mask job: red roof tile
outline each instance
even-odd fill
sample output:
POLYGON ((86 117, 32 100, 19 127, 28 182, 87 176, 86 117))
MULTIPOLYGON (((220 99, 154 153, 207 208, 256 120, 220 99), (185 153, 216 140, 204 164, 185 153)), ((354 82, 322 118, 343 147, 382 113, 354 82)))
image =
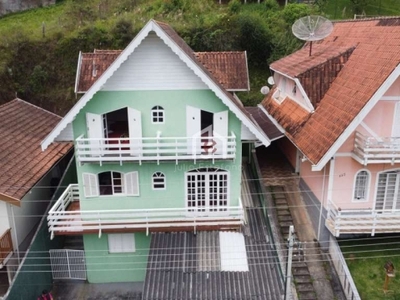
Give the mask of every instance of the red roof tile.
MULTIPOLYGON (((249 80, 248 73, 246 52, 200 52, 198 53, 194 53, 194 57, 203 65, 226 90, 249 90, 249 80)), ((92 53, 82 53, 78 73, 76 92, 83 93, 87 91, 94 83, 107 69, 114 61, 123 50, 96 50, 92 53)))
POLYGON ((72 144, 68 143, 55 143, 49 147, 46 151, 42 152, 40 145, 41 141, 62 118, 20 99, 16 99, 12 101, 0 106, 0 139, 2 142, 0 145, 0 194, 14 200, 21 200, 24 195, 51 169, 56 162, 60 159, 72 148, 72 144))
MULTIPOLYGON (((331 35, 314 46, 319 49, 314 55, 323 58, 319 50, 327 52, 326 58, 334 57, 334 53, 338 53, 344 49, 354 49, 349 57, 343 61, 344 65, 333 80, 326 92, 322 95, 322 99, 315 111, 305 122, 300 120, 295 126, 284 124, 289 136, 296 145, 313 164, 317 164, 323 157, 388 77, 400 62, 400 17, 383 20, 343 21, 334 23, 334 29, 331 35)), ((298 69, 295 73, 299 73, 299 69, 312 68, 308 52, 303 48, 290 57, 295 57, 299 65, 303 60, 308 62, 307 67, 298 69)), ((278 108, 270 111, 272 116, 277 117, 289 113, 283 104, 278 108)), ((288 70, 280 62, 273 65, 276 71, 281 71, 278 67, 282 68, 282 73, 288 70)), ((316 57, 314 68, 322 62, 316 57)), ((325 76, 322 68, 319 77, 325 76)), ((264 100, 263 105, 269 104, 269 100, 264 100)), ((303 108, 299 107, 295 111, 303 108)))

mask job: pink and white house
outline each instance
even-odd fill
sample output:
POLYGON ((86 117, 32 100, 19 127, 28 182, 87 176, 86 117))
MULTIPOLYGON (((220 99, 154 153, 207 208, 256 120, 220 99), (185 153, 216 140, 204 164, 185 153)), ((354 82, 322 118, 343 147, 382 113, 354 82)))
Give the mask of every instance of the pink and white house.
MULTIPOLYGON (((312 44, 312 55, 307 44, 300 50, 271 64, 270 68, 275 82, 274 86, 259 106, 286 136, 277 142, 300 177, 303 190, 308 190, 316 202, 315 207, 322 207, 325 226, 336 237, 348 234, 371 234, 400 232, 400 30, 400 18, 386 18, 335 22, 332 34, 323 40, 312 44)), ((318 213, 314 213, 314 221, 319 219, 318 213)))

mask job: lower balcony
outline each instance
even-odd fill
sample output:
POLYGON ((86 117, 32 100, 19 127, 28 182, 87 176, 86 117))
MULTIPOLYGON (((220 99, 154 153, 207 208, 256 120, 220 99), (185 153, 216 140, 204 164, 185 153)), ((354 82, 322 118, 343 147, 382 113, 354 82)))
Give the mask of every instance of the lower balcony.
POLYGON ((198 160, 217 160, 234 159, 236 155, 236 137, 232 131, 231 136, 207 136, 183 137, 162 137, 140 138, 126 138, 122 137, 118 138, 86 138, 82 136, 76 139, 75 144, 75 151, 78 161, 82 163, 91 163, 118 162, 122 164, 124 162, 138 162, 155 161, 158 163, 161 161, 174 161, 177 163, 183 160, 192 160, 195 162, 198 160))
POLYGON ((11 256, 13 253, 13 247, 11 233, 11 229, 7 229, 0 238, 0 268, 2 268, 7 261, 11 256))
POLYGON ((56 235, 72 235, 90 233, 96 233, 100 234, 110 232, 153 232, 182 231, 219 230, 238 230, 244 222, 244 211, 240 201, 240 206, 234 207, 202 207, 180 208, 140 209, 110 210, 94 210, 88 211, 80 209, 79 198, 79 189, 77 184, 71 184, 64 192, 48 213, 47 217, 49 230, 52 238, 56 235))
POLYGON ((400 233, 400 209, 394 210, 396 209, 387 210, 383 209, 379 210, 373 209, 342 209, 338 207, 330 201, 328 203, 328 214, 325 225, 334 236, 338 237, 345 234, 369 234, 372 236, 379 233, 400 233))
POLYGON ((364 165, 370 164, 387 163, 400 163, 400 137, 377 137, 366 136, 358 132, 355 133, 354 148, 353 152, 354 154, 354 158, 359 162, 364 165))

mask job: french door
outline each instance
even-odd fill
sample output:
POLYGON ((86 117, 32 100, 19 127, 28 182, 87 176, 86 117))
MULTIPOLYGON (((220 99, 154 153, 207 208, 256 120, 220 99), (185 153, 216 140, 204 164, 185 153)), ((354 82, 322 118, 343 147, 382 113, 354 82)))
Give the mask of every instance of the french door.
POLYGON ((391 210, 400 209, 400 170, 392 171, 379 174, 378 181, 375 209, 380 210, 382 209, 387 210, 391 210))
POLYGON ((202 168, 186 173, 186 189, 187 207, 189 212, 204 214, 207 214, 215 212, 222 212, 227 211, 229 196, 229 173, 223 170, 212 168, 202 168))

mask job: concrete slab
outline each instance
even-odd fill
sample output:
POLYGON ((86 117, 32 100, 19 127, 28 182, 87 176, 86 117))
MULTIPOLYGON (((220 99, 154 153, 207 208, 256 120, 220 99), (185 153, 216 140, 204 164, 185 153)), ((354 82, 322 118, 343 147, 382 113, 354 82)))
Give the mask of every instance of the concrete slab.
POLYGON ((52 292, 54 299, 61 300, 70 300, 74 299, 79 300, 141 300, 143 284, 142 282, 136 283, 115 283, 93 284, 80 281, 70 280, 68 281, 57 281, 53 284, 53 288, 52 292))

